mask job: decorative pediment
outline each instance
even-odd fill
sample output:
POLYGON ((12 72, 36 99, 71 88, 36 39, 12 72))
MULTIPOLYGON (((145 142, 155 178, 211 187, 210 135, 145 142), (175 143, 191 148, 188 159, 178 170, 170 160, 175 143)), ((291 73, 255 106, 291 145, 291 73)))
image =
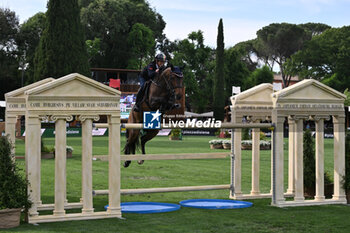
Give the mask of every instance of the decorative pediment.
POLYGON ((44 79, 26 86, 15 90, 7 93, 5 95, 5 99, 15 97, 22 98, 20 97, 25 98, 25 92, 31 89, 35 88, 44 84, 46 84, 55 80, 54 78, 48 78, 44 79))
POLYGON ((84 76, 77 73, 73 73, 58 79, 53 82, 48 83, 27 91, 26 94, 30 96, 66 97, 100 97, 113 96, 120 95, 120 91, 114 89, 98 82, 90 78, 84 76))
POLYGON ((318 81, 311 79, 306 79, 296 84, 277 92, 273 94, 273 98, 278 102, 283 101, 281 102, 291 101, 318 102, 316 103, 324 102, 329 103, 334 102, 339 103, 344 101, 346 97, 345 95, 333 89, 318 81))
POLYGON ((260 105, 268 106, 272 106, 272 102, 271 95, 273 92, 273 84, 264 83, 249 89, 236 95, 231 97, 231 102, 233 106, 233 107, 242 105, 247 106, 262 106, 260 105))

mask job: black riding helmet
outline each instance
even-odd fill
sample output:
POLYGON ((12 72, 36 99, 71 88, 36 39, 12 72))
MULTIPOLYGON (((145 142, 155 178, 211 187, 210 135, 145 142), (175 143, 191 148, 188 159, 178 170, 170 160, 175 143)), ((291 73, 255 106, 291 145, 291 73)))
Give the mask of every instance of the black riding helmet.
POLYGON ((160 61, 165 62, 166 60, 166 56, 162 53, 158 53, 160 54, 157 54, 155 58, 157 60, 155 61, 160 61))

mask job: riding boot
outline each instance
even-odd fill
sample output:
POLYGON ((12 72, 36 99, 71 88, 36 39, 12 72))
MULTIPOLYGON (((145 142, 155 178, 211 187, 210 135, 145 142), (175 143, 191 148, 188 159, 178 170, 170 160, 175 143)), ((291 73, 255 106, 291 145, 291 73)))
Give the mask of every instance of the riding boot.
POLYGON ((136 97, 136 101, 133 109, 135 112, 140 112, 140 108, 141 102, 143 98, 145 87, 145 85, 143 85, 139 90, 136 97))

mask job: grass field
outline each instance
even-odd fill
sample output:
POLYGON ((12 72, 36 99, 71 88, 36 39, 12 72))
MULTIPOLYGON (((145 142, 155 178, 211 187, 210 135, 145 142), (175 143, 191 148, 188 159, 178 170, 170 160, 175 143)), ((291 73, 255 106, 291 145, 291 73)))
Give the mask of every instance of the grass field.
MULTIPOLYGON (((19 227, 10 231, 43 232, 236 232, 350 232, 350 210, 349 206, 342 205, 307 207, 279 208, 270 206, 271 199, 253 200, 253 208, 230 210, 211 210, 183 208, 176 212, 153 214, 123 214, 124 220, 115 219, 80 221, 75 221, 60 223, 47 223, 36 226, 24 223, 19 227)), ((138 188, 203 185, 218 184, 230 184, 230 159, 217 159, 215 160, 177 160, 147 161, 141 166, 134 161, 129 168, 122 168, 121 188, 138 188)), ((181 141, 169 141, 167 137, 158 137, 147 144, 147 153, 174 153, 223 151, 221 150, 210 150, 208 142, 212 137, 192 137, 186 137, 181 141)), ((149 201, 175 203, 185 199, 204 198, 213 198, 228 199, 229 190, 185 192, 135 195, 122 195, 122 202, 131 201, 149 201)), ((81 138, 68 138, 67 144, 74 147, 73 158, 67 160, 67 197, 70 203, 79 201, 81 194, 81 138)), ((54 203, 54 160, 42 160, 42 186, 41 193, 43 203, 54 203)), ((93 189, 108 189, 108 163, 101 161, 93 161, 93 189)), ((270 151, 261 151, 261 159, 260 192, 270 192, 270 151)), ((245 193, 249 193, 251 180, 251 151, 242 151, 242 188, 245 193)), ((106 137, 93 137, 94 155, 104 155, 108 153, 108 141, 106 137)), ((332 154, 333 148, 332 140, 325 139, 325 168, 332 176, 333 162, 332 154)), ((96 196, 94 200, 94 210, 103 210, 103 206, 108 204, 108 196, 96 196)), ((16 146, 16 155, 24 155, 24 144, 19 139, 16 146)), ((287 186, 287 150, 285 150, 285 183, 287 186)), ((54 139, 44 138, 45 145, 54 145, 54 139)), ((24 168, 24 160, 16 160, 20 167, 24 168)), ((121 145, 125 143, 124 137, 121 145)))

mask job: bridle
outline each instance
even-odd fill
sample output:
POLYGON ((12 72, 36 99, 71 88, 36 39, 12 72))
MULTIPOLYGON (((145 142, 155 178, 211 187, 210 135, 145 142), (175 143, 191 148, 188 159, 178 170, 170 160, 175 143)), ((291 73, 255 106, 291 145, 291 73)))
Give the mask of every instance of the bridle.
MULTIPOLYGON (((166 84, 166 88, 168 92, 169 91, 171 95, 175 95, 175 90, 179 88, 183 89, 183 85, 182 84, 174 86, 173 86, 171 82, 168 81, 164 74, 163 76, 162 74, 161 78, 163 78, 166 84)), ((173 75, 177 77, 178 78, 183 78, 183 74, 176 73, 172 71, 171 70, 170 77, 171 77, 170 80, 173 76, 173 75)), ((158 87, 162 87, 162 85, 157 82, 153 80, 152 79, 152 83, 156 85, 158 87)))

